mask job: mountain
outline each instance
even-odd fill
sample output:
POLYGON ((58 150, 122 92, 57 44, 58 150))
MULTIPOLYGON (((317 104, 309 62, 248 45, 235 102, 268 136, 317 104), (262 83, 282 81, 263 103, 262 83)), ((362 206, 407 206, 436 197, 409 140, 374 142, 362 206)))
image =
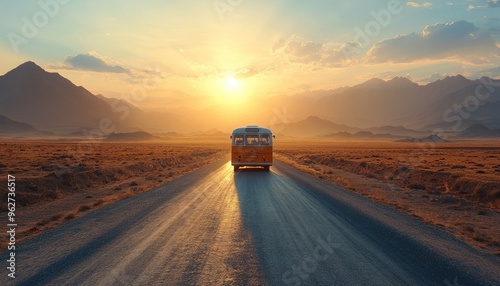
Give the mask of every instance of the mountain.
POLYGON ((442 138, 437 135, 434 134, 427 137, 419 138, 410 138, 402 139, 395 142, 401 142, 420 143, 435 143, 450 142, 447 140, 442 138))
POLYGON ((174 115, 166 113, 152 113, 145 112, 123 100, 111 99, 94 95, 83 87, 75 85, 70 81, 59 74, 47 72, 33 62, 26 62, 0 77, 0 113, 15 121, 25 122, 32 125, 39 130, 50 131, 61 134, 86 133, 93 131, 93 134, 101 134, 105 135, 114 132, 132 132, 144 130, 152 132, 166 132, 187 129, 196 124, 196 120, 186 120, 174 115))
POLYGON ((4 116, 0 115, 0 135, 10 135, 29 134, 33 134, 37 132, 37 130, 32 126, 28 124, 15 121, 12 120, 4 116))
POLYGON ((331 133, 346 131, 350 131, 354 128, 341 124, 337 124, 327 120, 314 116, 310 116, 303 120, 291 123, 286 124, 282 130, 280 130, 280 133, 290 136, 303 137, 310 137, 319 136, 331 133))
POLYGON ((471 85, 474 82, 466 78, 461 75, 454 76, 449 76, 443 79, 441 79, 423 86, 423 92, 429 99, 433 100, 437 99, 458 91, 471 85))
POLYGON ((490 102, 486 104, 480 105, 475 111, 470 113, 470 119, 475 121, 480 122, 491 128, 500 128, 500 101, 496 101, 494 102, 490 102))
POLYGON ((468 138, 479 138, 496 137, 500 137, 500 129, 490 129, 481 124, 475 124, 460 132, 457 136, 457 137, 468 138))
MULTIPOLYGON (((358 85, 343 90, 343 92, 320 98, 316 102, 306 103, 289 108, 291 112, 296 113, 299 117, 306 116, 302 111, 309 110, 310 112, 307 116, 314 115, 335 122, 364 129, 372 126, 395 125, 402 125, 396 119, 404 118, 410 114, 414 113, 416 106, 420 106, 422 100, 419 96, 421 87, 407 79, 396 78, 389 81, 384 81, 380 79, 373 79, 358 85)), ((294 103, 288 102, 288 106, 294 103)))
POLYGON ((145 132, 137 131, 139 132, 121 133, 113 133, 108 135, 105 140, 107 141, 124 142, 141 142, 159 140, 160 138, 149 133, 145 132))
POLYGON ((64 132, 75 131, 83 126, 99 126, 99 122, 104 118, 116 119, 108 104, 95 96, 83 87, 78 87, 57 73, 48 73, 33 62, 27 62, 0 77, 0 113, 14 120, 29 123, 39 130, 45 130, 57 132, 64 132))
POLYGON ((323 92, 321 97, 313 97, 303 94, 277 97, 262 105, 274 108, 265 112, 271 113, 273 109, 281 110, 285 106, 288 117, 299 119, 315 116, 331 121, 362 129, 366 129, 372 126, 402 126, 409 129, 431 131, 435 128, 442 128, 446 130, 457 132, 475 123, 483 123, 491 128, 500 126, 500 112, 498 112, 498 102, 500 102, 500 81, 487 78, 475 80, 470 80, 460 75, 456 75, 424 85, 419 85, 405 78, 397 77, 387 81, 379 79, 372 79, 360 84, 337 91, 332 90, 328 96, 323 92), (471 104, 479 104, 479 107, 470 107, 471 104), (473 111, 468 111, 465 106, 473 111))
POLYGON ((100 94, 99 94, 95 96, 103 100, 109 105, 113 108, 118 109, 119 111, 120 107, 125 108, 132 112, 142 112, 139 108, 125 100, 111 97, 106 97, 100 94))
POLYGON ((216 140, 214 139, 221 140, 230 140, 230 134, 228 133, 223 132, 216 129, 209 129, 211 130, 193 132, 186 134, 185 133, 183 137, 186 139, 195 139, 212 140, 216 140))
POLYGON ((102 95, 96 95, 110 105, 112 111, 119 116, 119 120, 128 127, 128 131, 138 131, 145 130, 152 133, 159 133, 172 132, 173 130, 180 131, 195 131, 198 124, 197 120, 165 112, 147 112, 142 110, 136 106, 123 99, 109 98, 102 95))
POLYGON ((357 85, 356 85, 350 88, 353 89, 366 89, 368 90, 381 88, 386 86, 387 82, 381 79, 375 78, 371 78, 373 79, 367 80, 367 81, 357 85))
POLYGON ((361 131, 354 133, 344 132, 340 132, 323 136, 324 137, 337 138, 341 139, 362 140, 375 140, 373 139, 382 140, 395 139, 400 138, 405 136, 401 136, 390 134, 375 134, 369 131, 361 131))
POLYGON ((280 133, 288 136, 303 137, 314 137, 319 136, 351 138, 397 138, 415 136, 423 136, 430 133, 427 131, 419 131, 406 128, 402 126, 387 126, 364 128, 351 127, 343 124, 337 124, 325 119, 320 118, 316 116, 311 116, 306 119, 290 123, 284 125, 284 128, 280 130, 280 133))
POLYGON ((372 127, 365 129, 368 131, 378 134, 391 134, 397 136, 407 136, 411 137, 424 136, 429 134, 431 132, 427 131, 420 131, 407 128, 406 128, 402 126, 382 126, 380 127, 372 127))

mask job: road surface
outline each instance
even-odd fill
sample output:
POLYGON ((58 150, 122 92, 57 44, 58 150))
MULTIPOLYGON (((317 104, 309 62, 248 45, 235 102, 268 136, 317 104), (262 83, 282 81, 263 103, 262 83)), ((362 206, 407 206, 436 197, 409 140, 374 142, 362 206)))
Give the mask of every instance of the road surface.
MULTIPOLYGON (((455 285, 500 285, 500 258, 482 254, 437 227, 427 225, 417 219, 400 213, 390 207, 381 205, 300 172, 280 162, 276 163, 271 172, 244 170, 234 173, 228 161, 224 160, 147 192, 102 208, 21 243, 16 255, 18 266, 15 280, 8 278, 5 268, 0 284, 17 285, 455 285)), ((4 252, 1 257, 5 264, 7 257, 4 252)))

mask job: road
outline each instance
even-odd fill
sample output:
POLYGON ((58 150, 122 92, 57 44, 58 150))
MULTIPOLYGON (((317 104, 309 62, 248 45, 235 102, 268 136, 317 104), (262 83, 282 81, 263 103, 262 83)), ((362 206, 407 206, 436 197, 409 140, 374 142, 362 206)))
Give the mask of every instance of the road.
MULTIPOLYGON (((6 285, 306 285, 500 285, 500 258, 480 253, 440 228, 428 225, 415 218, 402 214, 390 207, 377 204, 341 188, 314 178, 279 162, 268 172, 248 169, 234 173, 229 163, 224 160, 139 195, 109 205, 21 243, 16 255, 18 263, 17 278, 12 281, 5 272, 0 283, 6 285)), ((1 257, 4 262, 8 258, 4 252, 1 257)))

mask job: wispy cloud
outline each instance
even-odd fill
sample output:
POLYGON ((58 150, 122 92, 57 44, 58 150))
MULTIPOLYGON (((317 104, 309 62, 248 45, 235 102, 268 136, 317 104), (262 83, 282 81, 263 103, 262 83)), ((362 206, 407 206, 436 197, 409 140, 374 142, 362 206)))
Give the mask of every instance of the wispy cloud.
POLYGON ((486 2, 488 3, 482 3, 483 5, 477 5, 470 4, 468 7, 468 11, 471 11, 477 9, 482 9, 495 8, 500 7, 500 1, 498 0, 490 0, 486 2))
POLYGON ((284 57, 289 61, 293 63, 311 64, 318 67, 340 67, 345 65, 347 60, 343 50, 343 44, 333 42, 319 43, 321 42, 310 41, 297 36, 289 36, 291 37, 279 39, 274 45, 272 49, 273 53, 284 57))
POLYGON ((494 77, 495 78, 500 77, 500 66, 498 66, 496 67, 484 70, 482 70, 476 73, 476 75, 477 77, 482 76, 494 77))
POLYGON ((94 51, 91 51, 85 54, 80 54, 73 56, 67 56, 62 62, 50 65, 49 68, 57 70, 68 70, 94 72, 97 73, 113 74, 118 75, 120 79, 132 84, 136 84, 152 86, 158 85, 158 83, 163 81, 167 75, 160 67, 159 64, 153 67, 149 66, 138 68, 125 67, 116 63, 115 61, 102 55, 101 55, 94 51))
POLYGON ((235 76, 236 78, 240 79, 249 78, 257 75, 261 72, 259 70, 252 68, 250 69, 243 69, 237 72, 235 76))
POLYGON ((408 63, 423 60, 435 60, 454 59, 470 64, 481 64, 488 63, 499 54, 499 48, 493 37, 495 33, 493 29, 480 29, 472 23, 463 20, 451 23, 439 23, 427 26, 419 33, 404 34, 375 43, 367 53, 360 52, 353 58, 348 58, 345 53, 346 47, 351 46, 352 49, 359 49, 359 43, 335 43, 331 41, 323 43, 307 40, 297 36, 292 36, 281 39, 274 44, 272 51, 292 63, 298 63, 319 68, 344 67, 366 63, 370 64, 387 63, 408 63))
POLYGON ((411 62, 419 60, 447 59, 451 58, 465 61, 471 63, 480 63, 488 62, 492 55, 497 55, 499 50, 489 32, 481 30, 471 23, 466 21, 459 21, 448 24, 440 23, 430 26, 426 26, 422 32, 403 35, 376 43, 368 53, 369 62, 375 63, 394 62, 411 62))
POLYGON ((417 8, 430 8, 432 7, 432 3, 428 2, 425 2, 421 4, 420 3, 412 2, 407 2, 406 5, 410 7, 417 8))
POLYGON ((114 64, 108 59, 100 55, 96 51, 92 51, 86 54, 80 54, 73 56, 68 56, 62 64, 56 66, 56 68, 74 70, 78 70, 98 72, 109 73, 125 73, 127 74, 131 72, 130 69, 125 68, 119 65, 114 64))

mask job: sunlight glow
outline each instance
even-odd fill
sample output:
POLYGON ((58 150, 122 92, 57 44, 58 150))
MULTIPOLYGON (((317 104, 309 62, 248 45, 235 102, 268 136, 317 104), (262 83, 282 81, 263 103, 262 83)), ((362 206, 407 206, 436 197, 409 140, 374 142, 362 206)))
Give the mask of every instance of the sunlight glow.
POLYGON ((233 76, 226 76, 224 80, 224 85, 227 90, 234 91, 240 90, 241 86, 241 82, 233 76))

